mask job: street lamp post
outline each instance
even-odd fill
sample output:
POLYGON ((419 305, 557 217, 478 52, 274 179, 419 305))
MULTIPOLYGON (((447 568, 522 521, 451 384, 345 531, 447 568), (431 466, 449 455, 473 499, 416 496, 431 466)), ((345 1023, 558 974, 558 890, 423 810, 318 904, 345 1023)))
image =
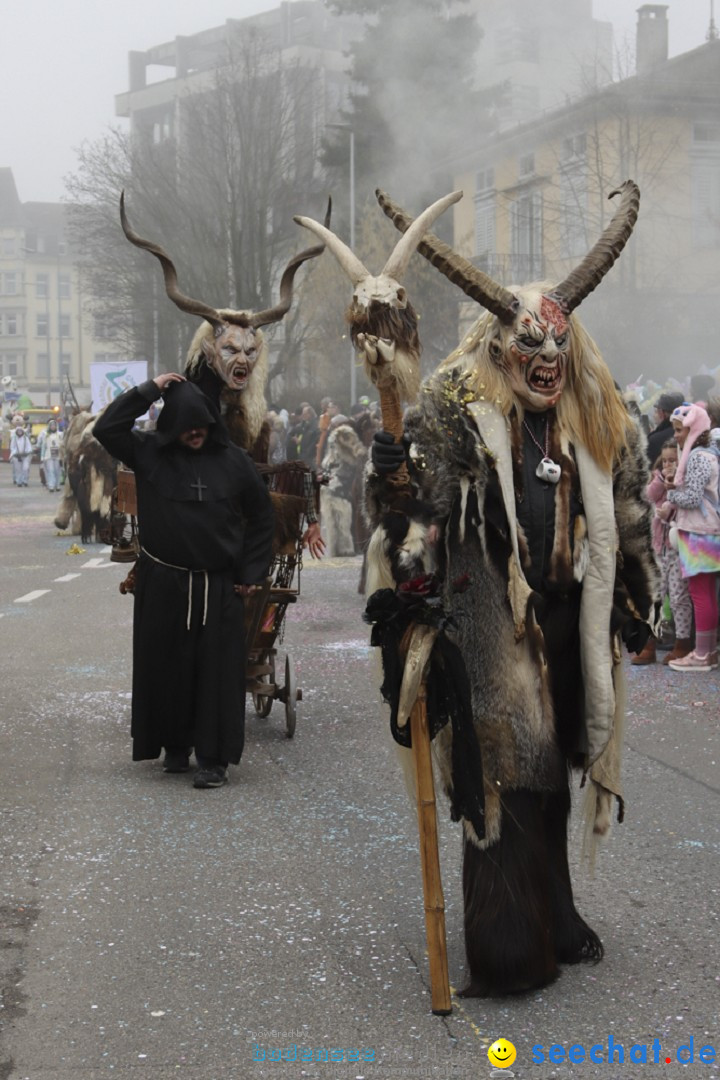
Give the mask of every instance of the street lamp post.
MULTIPOLYGON (((355 143, 354 130, 349 124, 341 123, 329 123, 325 127, 346 130, 349 134, 349 172, 350 176, 349 189, 350 239, 350 249, 355 252, 355 143)), ((357 365, 354 347, 350 338, 351 351, 350 406, 355 405, 357 385, 357 365)))

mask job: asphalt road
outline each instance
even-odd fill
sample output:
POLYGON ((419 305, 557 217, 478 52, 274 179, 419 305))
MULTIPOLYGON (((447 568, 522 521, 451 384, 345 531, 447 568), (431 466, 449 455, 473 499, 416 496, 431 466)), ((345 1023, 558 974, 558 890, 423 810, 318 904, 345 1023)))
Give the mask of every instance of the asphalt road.
MULTIPOLYGON (((655 667, 629 670, 626 782, 627 814, 599 856, 594 879, 580 863, 579 795, 572 845, 578 908, 604 940, 603 963, 566 969, 557 983, 541 992, 500 1001, 455 1000, 452 1016, 438 1019, 430 1011, 416 827, 395 767, 379 705, 377 673, 361 617, 357 560, 339 560, 303 570, 300 603, 289 611, 280 659, 292 653, 303 689, 295 740, 286 739, 281 705, 263 722, 249 706, 246 753, 225 789, 196 792, 188 775, 165 776, 158 762, 131 763, 129 736, 131 599, 117 592, 124 570, 95 544, 79 555, 66 554, 73 538, 54 535, 54 498, 37 485, 15 490, 8 466, 0 466, 0 559, 2 892, 0 1080, 104 1080, 113 1076, 208 1080, 255 1077, 475 1080, 489 1076, 612 1078, 720 1076, 720 1066, 700 1062, 701 1046, 720 1048, 718 1024, 718 873, 720 842, 718 673, 690 676, 655 667), (518 1057, 509 1069, 492 1069, 486 1049, 500 1036, 514 1043, 518 1057), (693 1039, 694 1065, 677 1065, 675 1052, 693 1039), (607 1061, 610 1040, 624 1049, 624 1061, 607 1061), (571 1045, 585 1051, 582 1064, 567 1061, 571 1045), (303 1046, 330 1060, 301 1061, 303 1046)), ((459 989, 465 981, 459 872, 461 837, 441 804, 440 822, 451 984, 459 989)))

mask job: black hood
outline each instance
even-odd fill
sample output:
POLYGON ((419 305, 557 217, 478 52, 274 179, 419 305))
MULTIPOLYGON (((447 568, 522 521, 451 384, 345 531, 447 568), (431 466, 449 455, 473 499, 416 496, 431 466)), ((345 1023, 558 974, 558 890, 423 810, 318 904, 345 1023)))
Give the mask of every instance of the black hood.
POLYGON ((163 395, 164 404, 157 422, 157 443, 161 446, 165 446, 177 440, 181 434, 194 428, 208 428, 208 441, 226 447, 229 442, 227 432, 216 407, 197 386, 188 381, 171 383, 163 395))

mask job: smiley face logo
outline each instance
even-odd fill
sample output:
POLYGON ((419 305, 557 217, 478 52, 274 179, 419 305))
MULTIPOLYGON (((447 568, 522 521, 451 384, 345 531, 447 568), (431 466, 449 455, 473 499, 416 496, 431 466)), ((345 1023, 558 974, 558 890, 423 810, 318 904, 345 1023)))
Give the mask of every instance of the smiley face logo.
POLYGON ((499 1038, 488 1048, 488 1057, 491 1064, 497 1068, 507 1068, 512 1065, 516 1058, 516 1050, 513 1044, 504 1038, 499 1038))

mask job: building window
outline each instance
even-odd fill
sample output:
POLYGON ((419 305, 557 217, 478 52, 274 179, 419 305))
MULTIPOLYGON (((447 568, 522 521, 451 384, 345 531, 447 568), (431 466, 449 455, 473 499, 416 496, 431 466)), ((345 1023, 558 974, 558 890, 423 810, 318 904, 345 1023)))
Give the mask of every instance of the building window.
POLYGON ((527 153, 529 154, 522 155, 519 160, 519 177, 526 177, 532 175, 535 170, 535 158, 534 153, 527 153))
POLYGON ((711 147, 720 145, 720 124, 713 122, 696 122, 693 126, 693 143, 701 147, 711 147))
POLYGON ((586 158, 586 146, 587 142, 585 132, 573 135, 563 138, 562 149, 562 159, 564 163, 586 158))
POLYGON ((512 273, 513 279, 525 281, 541 278, 543 274, 542 193, 538 191, 531 191, 517 199, 510 205, 512 273))
POLYGON ((8 236, 2 238, 1 247, 0 249, 3 256, 11 256, 16 254, 16 242, 15 237, 6 237, 8 236))
POLYGON ((36 357, 37 375, 39 377, 50 377, 50 367, 49 354, 45 352, 43 353, 38 353, 36 357))
POLYGON ((62 353, 60 359, 61 371, 61 375, 69 375, 71 366, 71 354, 66 353, 62 353))
POLYGON ((720 162, 703 161, 694 163, 692 171, 693 193, 693 238, 695 248, 707 248, 720 246, 720 162))
POLYGON ((71 296, 71 279, 69 273, 60 273, 58 277, 58 295, 60 299, 69 299, 71 296))
POLYGON ((23 368, 22 357, 12 353, 0 354, 0 374, 15 377, 23 373, 23 368))
POLYGON ((1 331, 8 336, 15 336, 18 332, 18 317, 16 313, 12 312, 5 312, 3 323, 1 331))
POLYGON ((49 294, 49 275, 45 273, 38 273, 36 276, 36 298, 48 298, 49 294))
POLYGON ((495 174, 493 166, 479 171, 476 175, 476 192, 479 193, 495 188, 495 174))
POLYGON ((109 352, 105 353, 99 352, 94 354, 94 362, 97 363, 114 363, 113 364, 125 362, 121 354, 109 352))
POLYGON ((67 252, 67 246, 65 240, 59 239, 57 246, 57 252, 59 256, 64 256, 67 252))
POLYGON ((38 313, 36 317, 36 336, 41 337, 47 337, 49 333, 49 324, 48 315, 45 313, 38 313))
POLYGON ((18 295, 19 290, 18 285, 18 274, 13 271, 8 271, 0 275, 0 289, 2 295, 11 296, 18 295))
POLYGON ((152 130, 153 143, 158 145, 170 139, 172 135, 172 130, 171 117, 170 113, 166 113, 160 120, 154 122, 152 130))
POLYGON ((478 257, 494 254, 496 249, 496 214, 495 199, 487 197, 476 199, 475 214, 475 252, 478 257))
POLYGON ((101 316, 96 316, 94 320, 93 331, 93 337, 100 341, 112 341, 115 337, 115 331, 111 323, 101 316))
POLYGON ((59 337, 64 338, 71 337, 71 316, 68 314, 60 313, 58 319, 58 325, 59 337))

